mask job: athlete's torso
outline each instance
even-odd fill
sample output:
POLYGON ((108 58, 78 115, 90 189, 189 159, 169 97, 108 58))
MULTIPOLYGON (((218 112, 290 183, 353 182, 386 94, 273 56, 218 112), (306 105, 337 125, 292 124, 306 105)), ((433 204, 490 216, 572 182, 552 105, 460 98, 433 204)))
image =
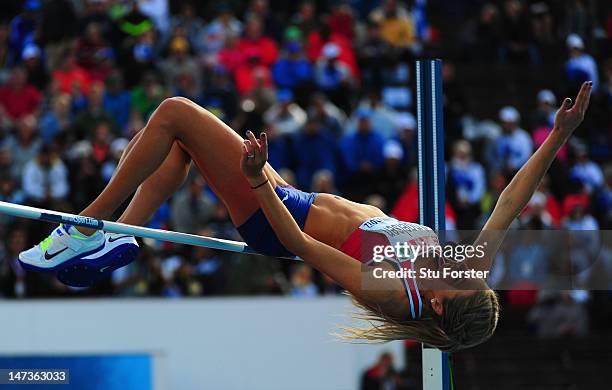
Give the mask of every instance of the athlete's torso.
POLYGON ((316 198, 309 211, 304 230, 303 231, 315 239, 338 249, 347 239, 362 223, 370 218, 387 216, 381 210, 376 207, 353 202, 335 195, 319 193, 316 198))

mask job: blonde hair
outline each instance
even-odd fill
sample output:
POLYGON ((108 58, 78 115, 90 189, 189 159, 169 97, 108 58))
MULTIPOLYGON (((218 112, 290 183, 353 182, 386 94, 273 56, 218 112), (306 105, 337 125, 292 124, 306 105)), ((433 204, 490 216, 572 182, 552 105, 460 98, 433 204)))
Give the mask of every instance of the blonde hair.
POLYGON ((351 296, 354 304, 361 309, 362 313, 353 314, 355 318, 369 322, 370 326, 365 328, 341 327, 346 333, 340 336, 345 340, 356 341, 387 341, 409 339, 415 340, 437 348, 443 351, 451 352, 480 344, 490 338, 496 329, 500 308, 497 294, 491 289, 485 290, 475 290, 471 295, 461 295, 445 299, 442 303, 444 313, 440 316, 431 310, 430 315, 420 320, 398 321, 387 315, 380 308, 374 309, 351 296))

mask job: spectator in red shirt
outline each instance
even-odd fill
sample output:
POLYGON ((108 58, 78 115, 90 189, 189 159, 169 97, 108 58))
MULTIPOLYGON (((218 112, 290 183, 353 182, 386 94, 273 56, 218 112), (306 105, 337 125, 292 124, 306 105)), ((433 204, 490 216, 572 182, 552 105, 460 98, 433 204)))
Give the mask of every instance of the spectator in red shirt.
POLYGON ((269 68, 261 63, 261 59, 256 51, 246 52, 247 61, 236 69, 235 74, 234 73, 236 88, 240 95, 245 95, 254 89, 258 83, 268 87, 272 86, 272 78, 269 68))
POLYGON ((276 61, 278 57, 278 49, 276 43, 270 38, 263 35, 261 19, 252 16, 248 21, 245 31, 245 33, 238 43, 239 50, 243 53, 255 53, 259 56, 261 65, 268 67, 276 61))
POLYGON ((224 47, 218 52, 218 61, 230 74, 235 74, 236 70, 241 66, 244 60, 244 53, 241 53, 240 49, 238 45, 239 40, 239 36, 234 34, 230 34, 226 37, 224 47))
POLYGON ((38 110, 42 100, 41 92, 35 87, 27 83, 27 75, 25 71, 22 67, 15 67, 12 72, 8 84, 0 88, 0 115, 12 122, 24 116, 33 114, 38 110))
POLYGON ((52 76, 53 82, 57 84, 61 92, 66 93, 78 92, 81 95, 86 95, 88 94, 91 81, 87 72, 77 64, 75 53, 69 52, 63 56, 63 60, 60 67, 52 72, 52 76), (74 88, 78 88, 76 92, 74 88))

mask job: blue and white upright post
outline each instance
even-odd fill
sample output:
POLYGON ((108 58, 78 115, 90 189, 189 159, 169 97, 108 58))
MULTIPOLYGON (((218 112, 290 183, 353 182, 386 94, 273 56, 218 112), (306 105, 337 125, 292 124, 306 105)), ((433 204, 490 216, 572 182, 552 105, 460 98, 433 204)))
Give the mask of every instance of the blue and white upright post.
MULTIPOLYGON (((416 61, 415 69, 416 89, 417 121, 418 178, 419 200, 419 219, 421 224, 428 226, 443 236, 445 228, 445 193, 444 142, 443 107, 442 78, 442 61, 438 59, 424 59, 416 61)), ((450 371, 448 354, 423 344, 422 356, 423 384, 423 390, 450 390, 450 371)))

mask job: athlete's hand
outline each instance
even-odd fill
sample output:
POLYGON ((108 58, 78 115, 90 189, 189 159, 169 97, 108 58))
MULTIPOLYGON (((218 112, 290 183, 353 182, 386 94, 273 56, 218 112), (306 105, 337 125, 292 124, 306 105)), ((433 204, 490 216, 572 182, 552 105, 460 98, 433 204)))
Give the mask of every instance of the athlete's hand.
POLYGON ((571 107, 571 99, 566 97, 556 114, 554 124, 554 132, 555 132, 567 139, 580 124, 582 122, 588 106, 592 89, 592 82, 587 80, 582 86, 576 98, 575 104, 571 107))
POLYGON ((262 131, 258 140, 250 130, 246 134, 247 138, 242 145, 241 168, 245 176, 249 178, 255 178, 261 176, 264 167, 268 159, 268 143, 266 134, 262 131))

